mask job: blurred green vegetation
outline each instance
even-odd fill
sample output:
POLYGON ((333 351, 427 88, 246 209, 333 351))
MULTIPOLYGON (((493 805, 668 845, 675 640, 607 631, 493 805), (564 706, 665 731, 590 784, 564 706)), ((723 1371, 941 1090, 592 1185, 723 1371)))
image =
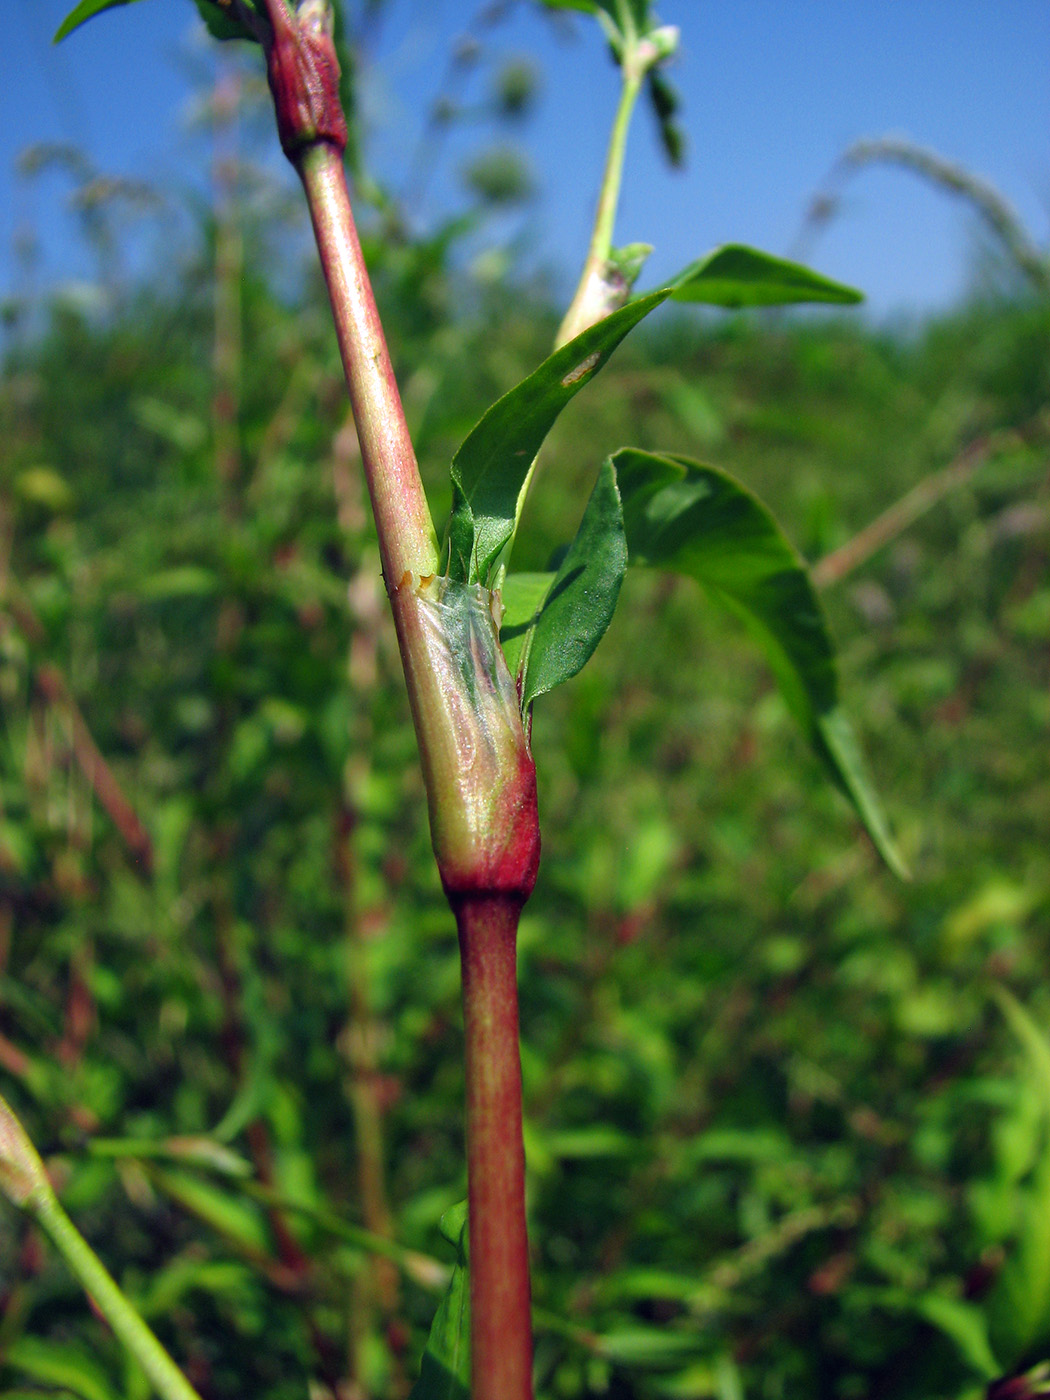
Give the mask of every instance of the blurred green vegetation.
MULTIPOLYGON (((1050 1280, 1040 1243, 1050 1218, 1050 1102, 1038 1055, 1050 1028, 1046 971, 1050 925, 1050 475, 1050 306, 1034 300, 978 301, 923 327, 876 332, 854 317, 663 314, 563 416, 543 457, 515 564, 538 569, 573 531, 602 456, 625 443, 711 459, 757 489, 811 560, 831 554, 919 484, 936 482, 924 513, 825 587, 851 709, 915 878, 905 887, 882 870, 844 802, 826 786, 751 643, 685 582, 630 576, 612 629, 583 675, 537 705, 534 730, 545 842, 539 885, 522 922, 520 967, 540 1397, 959 1400, 1050 1352, 1050 1280)), ((335 349, 315 278, 291 301, 270 228, 230 197, 151 289, 123 289, 103 315, 56 296, 26 325, 11 311, 0 405, 0 1082, 48 1161, 65 1204, 205 1397, 404 1397, 451 1257, 438 1218, 465 1194, 458 966, 454 932, 431 861, 421 780, 335 349)), ((450 456, 480 412, 545 357, 559 316, 543 288, 461 271, 452 255, 472 219, 415 242, 388 220, 368 246, 422 467, 440 516, 450 456)), ((0 1211, 0 1395, 145 1396, 146 1389, 33 1230, 0 1211)))

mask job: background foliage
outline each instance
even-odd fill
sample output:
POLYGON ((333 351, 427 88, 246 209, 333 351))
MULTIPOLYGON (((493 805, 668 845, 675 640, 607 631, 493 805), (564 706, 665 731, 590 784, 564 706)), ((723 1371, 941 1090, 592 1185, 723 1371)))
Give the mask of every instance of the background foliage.
MULTIPOLYGON (((979 298, 936 323, 894 335, 842 318, 744 314, 715 322, 666 310, 563 415, 545 456, 515 562, 536 570, 573 530, 602 457, 625 442, 714 461, 760 492, 810 559, 824 558, 900 497, 954 463, 950 490, 871 559, 819 573, 844 656, 845 691, 916 878, 905 887, 882 870, 842 800, 827 788, 751 644, 686 582, 629 575, 623 605, 588 671, 537 705, 534 731, 545 845, 540 881, 521 928, 522 1023, 540 1395, 552 1397, 879 1397, 914 1400, 975 1395, 999 1372, 1041 1361, 1050 1346, 1050 1278, 1040 1241, 1050 1215, 1050 1091, 1039 1070, 1050 1014, 1044 983, 1050 902, 1048 382, 1050 307, 1031 296, 979 298)), ((405 1396, 453 1254, 437 1220, 464 1195, 458 956, 430 853, 420 777, 333 341, 315 282, 289 295, 287 231, 245 170, 229 162, 196 235, 152 288, 110 281, 102 311, 63 300, 9 310, 0 416, 0 1074, 77 1220, 206 1396, 375 1396, 405 1396)), ((424 243, 407 237, 392 207, 376 215, 369 251, 420 458, 441 514, 449 458, 481 411, 546 356, 558 315, 542 288, 461 269, 458 242, 509 189, 477 167, 473 213, 424 243)), ((0 1394, 145 1394, 40 1239, 7 1209, 0 1216, 0 1394)))

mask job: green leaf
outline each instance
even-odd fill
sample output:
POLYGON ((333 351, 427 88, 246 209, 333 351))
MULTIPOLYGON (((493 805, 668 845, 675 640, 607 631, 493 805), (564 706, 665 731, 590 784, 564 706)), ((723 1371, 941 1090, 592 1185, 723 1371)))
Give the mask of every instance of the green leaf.
POLYGON ((918 1298, 914 1305, 916 1312, 937 1328, 952 1341, 965 1361, 977 1375, 986 1381, 994 1380, 1001 1375, 1003 1369, 992 1352, 988 1334, 987 1318, 979 1308, 961 1299, 934 1293, 930 1293, 918 1298))
POLYGON ((853 802, 879 852, 890 868, 903 877, 905 866, 893 842, 847 720, 840 707, 835 653, 824 615, 805 565, 768 511, 753 494, 725 472, 681 457, 623 449, 613 457, 621 492, 630 563, 667 569, 694 577, 714 599, 742 619, 761 644, 787 702, 833 780, 853 802))
POLYGON ((444 554, 447 570, 455 581, 487 583, 490 570, 513 535, 523 501, 523 490, 536 454, 562 409, 602 367, 629 331, 669 296, 668 288, 637 299, 591 327, 544 361, 537 370, 489 408, 456 453, 451 468, 453 499, 444 554))
POLYGON ((991 990, 1019 1043, 1025 1051, 1032 1074, 1043 1102, 1043 1108, 1050 1123, 1050 1040, 1021 1003, 1004 986, 994 985, 991 990))
POLYGON ((865 761, 851 723, 845 711, 836 705, 824 712, 815 714, 817 736, 813 741, 815 749, 834 779, 853 803, 868 833, 888 866, 902 879, 910 878, 907 867, 894 841, 877 795, 867 771, 865 761))
POLYGON ((622 299, 632 290, 646 261, 653 250, 652 245, 644 243, 634 243, 618 248, 611 248, 605 270, 605 280, 622 285, 625 295, 622 299))
POLYGON ((409 1400, 470 1400, 470 1320, 468 1232, 466 1203, 462 1202, 445 1213, 441 1222, 442 1233, 456 1245, 457 1259, 447 1290, 435 1316, 423 1356, 420 1377, 410 1394, 409 1400))
POLYGON ((725 245, 688 266, 671 282, 671 296, 678 301, 702 303, 730 307, 740 307, 806 303, 857 304, 864 296, 857 290, 831 280, 803 266, 742 245, 725 245))
POLYGON ((137 0, 81 0, 62 22, 54 36, 53 43, 58 43, 84 23, 107 10, 137 2, 137 0))
POLYGON ((988 1334, 987 1318, 981 1308, 958 1297, 932 1292, 917 1295, 900 1288, 877 1289, 872 1296, 876 1305, 897 1312, 916 1315, 937 1329, 954 1344, 963 1362, 978 1376, 987 1382, 1002 1375, 1003 1368, 993 1353, 988 1334))
POLYGON ((186 564, 171 567, 144 579, 140 588, 140 596, 145 599, 156 601, 188 597, 206 597, 214 595, 219 590, 220 580, 212 570, 200 565, 186 564))
POLYGON ((517 675, 523 648, 539 610, 555 578, 554 571, 539 573, 519 573, 508 575, 500 593, 504 611, 500 634, 500 643, 508 668, 512 675, 517 675))
MULTIPOLYGON (((220 0, 194 0, 195 5, 209 32, 215 38, 221 40, 243 39, 256 40, 257 36, 246 23, 232 14, 229 0, 224 3, 220 0)), ((255 11, 253 0, 245 0, 245 8, 255 11)))
POLYGON ((259 1211, 253 1202, 232 1194, 208 1182, 184 1173, 150 1166, 149 1177, 155 1186, 184 1209, 208 1225, 235 1246, 253 1256, 267 1253, 269 1248, 268 1232, 259 1211))
POLYGON ((666 1328, 635 1326, 599 1336, 595 1343, 598 1353, 613 1361, 626 1366, 664 1367, 679 1364, 683 1358, 693 1356, 702 1351, 703 1345, 696 1332, 684 1333, 673 1332, 666 1328))
POLYGON ((523 712, 535 698, 576 675, 590 658, 611 621, 628 561, 622 511, 612 460, 603 463, 577 532, 532 624, 523 649, 519 687, 523 712))
POLYGON ((1008 1361, 1015 1363, 1044 1338, 1050 1325, 1050 1040, 1024 1007, 1005 987, 997 986, 991 990, 1027 1057, 1030 1074, 1042 1101, 1043 1113, 1042 1149, 1027 1189, 1021 1193, 1020 1230, 989 1303, 1001 1352, 1009 1349, 1008 1361))
POLYGON ((657 125, 662 147, 670 165, 677 169, 683 167, 685 152, 685 135, 676 117, 681 104, 677 92, 656 67, 649 69, 646 80, 646 88, 657 125))
POLYGON ((83 1400, 118 1400, 117 1392, 111 1388, 104 1374, 93 1359, 71 1344, 52 1339, 45 1340, 23 1335, 5 1348, 3 1362, 23 1372, 39 1382, 62 1387, 83 1400))

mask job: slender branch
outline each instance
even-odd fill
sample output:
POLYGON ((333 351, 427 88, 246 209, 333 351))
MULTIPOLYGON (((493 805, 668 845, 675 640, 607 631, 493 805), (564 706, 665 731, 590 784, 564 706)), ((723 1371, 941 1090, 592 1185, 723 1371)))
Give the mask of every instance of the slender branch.
POLYGON ((54 1245, 122 1343, 134 1357, 164 1400, 201 1400, 197 1394, 61 1207, 37 1152, 9 1106, 0 1097, 0 1190, 46 1232, 54 1245))
MULTIPOLYGON (((590 244, 575 294, 555 337, 554 346, 557 350, 624 303, 629 287, 610 266, 614 228, 620 193, 627 137, 631 118, 644 78, 645 68, 643 63, 625 56, 621 67, 622 77, 620 97, 611 132, 590 244)), ((501 588, 517 534, 517 519, 511 535, 497 562, 494 587, 501 588)), ((530 490, 539 459, 538 455, 532 462, 521 488, 520 497, 522 503, 530 490)))
POLYGON ((859 567, 892 540, 902 533, 953 489, 967 481, 1002 444, 1002 437, 981 438, 968 445, 949 465, 925 478, 844 544, 818 561, 811 570, 812 581, 819 587, 825 587, 838 582, 859 567))
POLYGON ((186 1379, 63 1210, 52 1194, 37 1209, 36 1218, 123 1344, 138 1362, 159 1394, 167 1400, 200 1400, 198 1394, 186 1379))
POLYGON ((470 1281, 472 1317, 472 1400, 532 1400, 529 1264, 525 1212, 521 1066, 519 1052, 516 965, 516 936, 521 902, 512 899, 479 897, 462 901, 456 910, 462 963, 466 1058, 470 1281))

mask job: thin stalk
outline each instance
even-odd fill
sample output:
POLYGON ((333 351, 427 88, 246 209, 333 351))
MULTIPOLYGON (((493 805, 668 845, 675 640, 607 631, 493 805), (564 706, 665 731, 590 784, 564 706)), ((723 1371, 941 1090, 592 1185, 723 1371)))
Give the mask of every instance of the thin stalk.
MULTIPOLYGON (((635 46, 622 62, 622 78, 620 96, 611 131, 590 243, 575 294, 555 337, 555 351, 615 310, 625 300, 626 292, 609 280, 609 262, 622 181, 622 174, 630 122, 646 71, 635 46)), ((517 533, 517 522, 498 562, 495 587, 501 587, 517 533)), ((523 502, 530 488, 539 458, 532 462, 522 486, 519 500, 523 502)))
POLYGON ((429 576, 440 566, 437 544, 399 394, 351 210, 341 155, 331 143, 319 142, 305 148, 296 163, 303 182, 330 299, 379 539, 382 567, 388 591, 396 589, 406 573, 429 576))
POLYGON ((134 1357, 164 1400, 200 1400, 198 1394, 183 1375, 68 1217, 54 1196, 50 1195, 38 1202, 35 1217, 123 1344, 134 1357))
POLYGON ((462 989, 466 1043, 466 1070, 470 1284, 472 1319, 472 1400, 532 1400, 532 1359, 528 1249, 525 1213, 524 1152, 522 1134, 522 1087, 518 1032, 516 940, 520 903, 503 898, 478 897, 462 901, 456 910, 463 975, 462 989))
POLYGON ((811 571, 813 582, 819 587, 826 587, 836 583, 856 570, 882 548, 900 535, 956 487, 965 483, 1002 444, 1003 437, 998 435, 991 438, 980 438, 971 443, 947 466, 925 478, 844 544, 815 563, 811 571))
POLYGON ((0 1096, 0 1192, 43 1229, 122 1343, 137 1361, 163 1400, 201 1400, 64 1211, 54 1192, 40 1156, 10 1106, 0 1096))
POLYGON ((558 349, 599 319, 606 296, 606 265, 609 259, 621 186, 626 143, 631 118, 645 75, 638 64, 625 63, 619 101, 611 132, 590 244, 575 294, 556 336, 554 349, 558 349))

